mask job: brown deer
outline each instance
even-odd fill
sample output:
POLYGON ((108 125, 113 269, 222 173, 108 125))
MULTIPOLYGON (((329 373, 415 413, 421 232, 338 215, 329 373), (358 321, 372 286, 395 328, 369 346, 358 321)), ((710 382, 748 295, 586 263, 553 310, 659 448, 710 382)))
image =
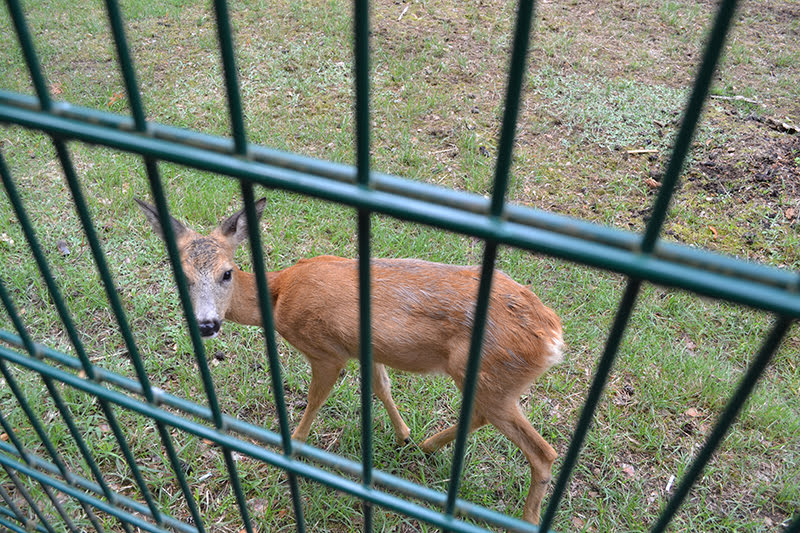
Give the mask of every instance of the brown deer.
MULTIPOLYGON (((408 442, 410 432, 392 398, 389 379, 384 365, 416 373, 447 373, 461 389, 464 378, 480 272, 478 267, 454 266, 412 259, 374 259, 371 264, 371 291, 374 367, 374 391, 387 410, 399 442, 408 442)), ((538 524, 541 504, 557 454, 520 411, 519 398, 541 374, 562 359, 562 329, 558 316, 527 288, 495 270, 471 427, 471 431, 490 423, 520 448, 531 465, 531 483, 522 518, 538 524)), ((359 357, 358 261, 332 256, 321 256, 302 260, 286 269, 267 274, 277 332, 306 356, 312 371, 307 407, 292 437, 300 441, 307 440, 312 422, 330 392, 348 359, 359 357)), ((223 319, 249 325, 261 325, 255 276, 239 269, 234 263, 234 250, 247 238, 247 222, 244 211, 238 211, 205 237, 171 217, 196 319, 203 337, 217 336, 223 319)), ((455 439, 457 429, 454 425, 426 439, 420 447, 432 453, 455 439)), ((163 237, 162 224, 154 207, 137 200, 155 231, 163 237)), ((255 204, 259 219, 267 203, 264 197, 255 204)))

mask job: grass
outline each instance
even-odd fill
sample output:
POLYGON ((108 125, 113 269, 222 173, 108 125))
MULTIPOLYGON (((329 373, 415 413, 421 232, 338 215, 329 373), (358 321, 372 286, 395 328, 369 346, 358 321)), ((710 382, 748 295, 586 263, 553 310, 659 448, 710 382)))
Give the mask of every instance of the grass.
MULTIPOLYGON (((639 231, 655 194, 645 179, 658 180, 699 55, 712 8, 674 0, 656 3, 626 0, 606 5, 542 3, 530 54, 531 65, 515 148, 511 201, 639 231), (655 148, 652 155, 628 155, 627 149, 655 148)), ((682 476, 772 321, 762 313, 647 284, 641 294, 612 375, 554 527, 562 531, 645 530, 666 501, 669 479, 682 476)), ((798 121, 797 7, 787 1, 743 6, 712 94, 757 100, 760 104, 721 99, 707 104, 698 140, 665 229, 667 238, 798 270, 798 221, 784 214, 800 201, 800 147, 762 122, 767 116, 798 121), (755 180, 772 168, 772 180, 755 180)), ((467 6, 430 0, 373 6, 372 163, 381 171, 481 194, 490 192, 514 6, 506 1, 467 6)), ((338 1, 292 2, 247 2, 232 6, 249 137, 254 142, 349 164, 354 160, 349 5, 338 1)), ((140 158, 72 143, 69 148, 151 381, 168 392, 203 403, 201 385, 163 249, 132 201, 150 196, 140 158)), ((774 531, 800 507, 798 469, 800 442, 798 337, 796 326, 675 521, 675 530, 774 531)), ((134 376, 48 137, 9 126, 0 132, 0 144, 53 272, 92 360, 106 369, 134 376)), ((511 249, 502 249, 498 266, 534 291, 561 315, 569 348, 566 361, 544 376, 522 402, 535 426, 563 457, 625 283, 620 277, 511 249)), ((125 2, 123 10, 149 119, 221 135, 229 131, 213 16, 203 3, 125 2)), ((54 98, 118 113, 129 112, 101 7, 48 0, 25 6, 54 98)), ((269 267, 284 268, 305 257, 328 253, 352 257, 356 254, 355 215, 345 208, 279 191, 261 191, 270 200, 261 226, 269 267)), ((226 324, 223 335, 206 343, 224 412, 275 430, 275 412, 259 329, 226 324)), ((74 355, 6 197, 0 200, 0 275, 35 340, 74 355)), ((461 497, 519 516, 530 477, 520 452, 494 430, 486 427, 470 438, 461 497)), ((240 205, 235 181, 169 164, 159 164, 172 211, 198 229, 208 229, 240 205)), ((208 524, 214 531, 239 531, 238 513, 218 448, 174 430, 175 444, 208 524)), ((375 216, 372 246, 376 257, 414 257, 459 264, 479 264, 483 245, 474 239, 375 216)), ((447 379, 393 373, 394 395, 416 443, 454 420, 461 402, 456 389, 447 379)), ((315 423, 310 443, 358 461, 360 452, 358 366, 350 364, 315 423)), ((447 490, 450 450, 427 457, 413 445, 397 448, 383 407, 375 403, 375 466, 437 490, 447 490)), ((189 515, 151 423, 122 409, 115 411, 158 504, 182 520, 189 515)), ((100 405, 82 393, 59 387, 113 490, 139 497, 100 405)), ((286 480, 280 472, 242 456, 237 463, 259 531, 291 531, 294 525, 286 480)), ((308 481, 300 483, 310 531, 350 531, 362 522, 361 504, 308 481)), ((69 467, 90 476, 39 378, 11 368, 69 467)), ((281 349, 291 425, 301 417, 310 375, 304 359, 284 342, 281 349)), ((20 50, 9 44, 0 51, 0 87, 32 94, 20 50)), ((2 412, 28 449, 45 458, 44 449, 7 388, 0 386, 2 412)), ((376 530, 429 531, 432 527, 377 509, 376 530)), ((0 33, 12 35, 10 21, 1 11, 0 33)), ((0 312, 0 329, 14 329, 0 312)), ((100 515, 112 531, 119 523, 100 515)), ((246 249, 237 258, 249 269, 246 249)), ((69 512, 82 513, 70 499, 69 512)))

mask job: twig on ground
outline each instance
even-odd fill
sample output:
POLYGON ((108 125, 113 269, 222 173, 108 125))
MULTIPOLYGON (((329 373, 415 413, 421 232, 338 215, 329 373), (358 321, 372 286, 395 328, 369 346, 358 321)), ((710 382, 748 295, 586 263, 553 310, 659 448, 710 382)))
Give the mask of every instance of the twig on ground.
POLYGON ((739 101, 751 104, 758 105, 763 107, 765 105, 756 100, 747 98, 740 95, 733 96, 711 95, 710 98, 714 99, 730 101, 739 101))

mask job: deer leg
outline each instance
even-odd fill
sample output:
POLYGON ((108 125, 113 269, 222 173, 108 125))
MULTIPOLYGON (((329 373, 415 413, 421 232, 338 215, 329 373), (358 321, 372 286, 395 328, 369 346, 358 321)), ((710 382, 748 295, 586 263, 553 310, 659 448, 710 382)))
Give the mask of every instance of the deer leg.
POLYGON ((328 360, 323 362, 315 361, 311 361, 312 376, 308 394, 307 405, 300 422, 292 435, 293 439, 305 442, 309 434, 311 425, 318 412, 330 393, 340 374, 343 364, 338 360, 328 360))
MULTIPOLYGON (((449 427, 433 435, 424 441, 420 446, 423 451, 427 453, 431 453, 435 452, 455 439, 458 431, 458 424, 449 427)), ((469 431, 472 432, 486 424, 487 420, 480 413, 474 412, 472 417, 469 431)))
POLYGON ((400 414, 393 400, 391 392, 391 382, 384 365, 379 363, 373 364, 373 385, 376 396, 381 400, 385 407, 392 423, 398 443, 402 444, 410 442, 410 431, 400 414))
POLYGON ((504 435, 517 445, 529 461, 531 469, 531 483, 523 511, 523 519, 535 524, 539 523, 541 503, 550 481, 552 470, 552 466, 557 456, 555 451, 532 426, 520 410, 517 402, 509 402, 486 413, 487 420, 493 425, 504 435))

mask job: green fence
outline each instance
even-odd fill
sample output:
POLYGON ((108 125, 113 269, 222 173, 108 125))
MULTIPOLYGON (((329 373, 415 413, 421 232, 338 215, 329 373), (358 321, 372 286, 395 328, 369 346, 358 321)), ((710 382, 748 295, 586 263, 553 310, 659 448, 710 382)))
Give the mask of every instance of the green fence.
MULTIPOLYGON (((147 122, 117 1, 105 1, 120 67, 132 110, 131 118, 53 100, 18 0, 6 1, 35 89, 35 98, 0 90, 0 122, 43 132, 52 137, 91 250, 138 379, 128 379, 92 363, 24 208, 13 177, 0 157, 3 186, 77 357, 35 343, 5 285, 0 279, 0 298, 16 332, 0 330, 0 370, 17 403, 0 406, 0 423, 7 440, 1 441, 0 526, 10 531, 104 530, 97 513, 112 515, 123 531, 207 531, 171 434, 177 429, 220 446, 245 530, 253 531, 247 497, 238 476, 234 452, 286 471, 298 531, 305 530, 299 478, 310 479, 364 501, 364 527, 372 530, 372 506, 380 506, 450 531, 480 531, 478 524, 518 531, 537 531, 534 526, 458 498, 492 271, 499 245, 507 245, 622 274, 628 279, 581 415, 543 515, 541 528, 548 531, 564 494, 643 282, 651 282, 772 312, 775 322, 703 446, 679 482, 652 529, 664 531, 722 440, 800 310, 800 275, 662 241, 660 235, 735 9, 736 1, 724 0, 719 7, 646 230, 639 235, 506 203, 506 193, 534 5, 521 0, 517 14, 491 199, 437 187, 370 171, 369 40, 368 6, 365 0, 354 2, 356 164, 355 168, 250 145, 244 123, 231 28, 225 1, 214 2, 232 129, 231 138, 221 138, 147 122), (447 493, 438 492, 373 468, 371 430, 362 431, 363 463, 355 462, 291 440, 272 321, 267 319, 264 332, 280 432, 274 433, 225 415, 219 407, 205 351, 191 307, 173 232, 165 225, 167 247, 205 390, 205 402, 198 404, 169 394, 150 384, 87 207, 66 141, 94 144, 143 156, 157 211, 164 220, 169 212, 156 162, 165 161, 237 178, 249 220, 255 220, 253 185, 291 191, 347 205, 358 213, 361 295, 362 427, 372 427, 369 284, 370 214, 381 214, 477 237, 485 242, 481 281, 460 422, 447 493), (192 519, 183 522, 165 513, 152 496, 116 416, 122 409, 152 420, 192 519), (131 475, 139 499, 123 495, 107 482, 59 389, 66 386, 96 397, 131 475), (39 419, 9 367, 38 374, 91 472, 91 480, 69 469, 48 437, 48 423, 39 419), (23 409, 49 457, 44 459, 27 450, 8 421, 10 411, 23 409), (64 509, 65 500, 79 501, 81 517, 64 509)), ((259 293, 268 292, 258 227, 251 224, 250 237, 259 293)), ((262 316, 271 317, 269 299, 262 299, 262 316)), ((800 531, 800 518, 794 518, 787 531, 800 531)))

